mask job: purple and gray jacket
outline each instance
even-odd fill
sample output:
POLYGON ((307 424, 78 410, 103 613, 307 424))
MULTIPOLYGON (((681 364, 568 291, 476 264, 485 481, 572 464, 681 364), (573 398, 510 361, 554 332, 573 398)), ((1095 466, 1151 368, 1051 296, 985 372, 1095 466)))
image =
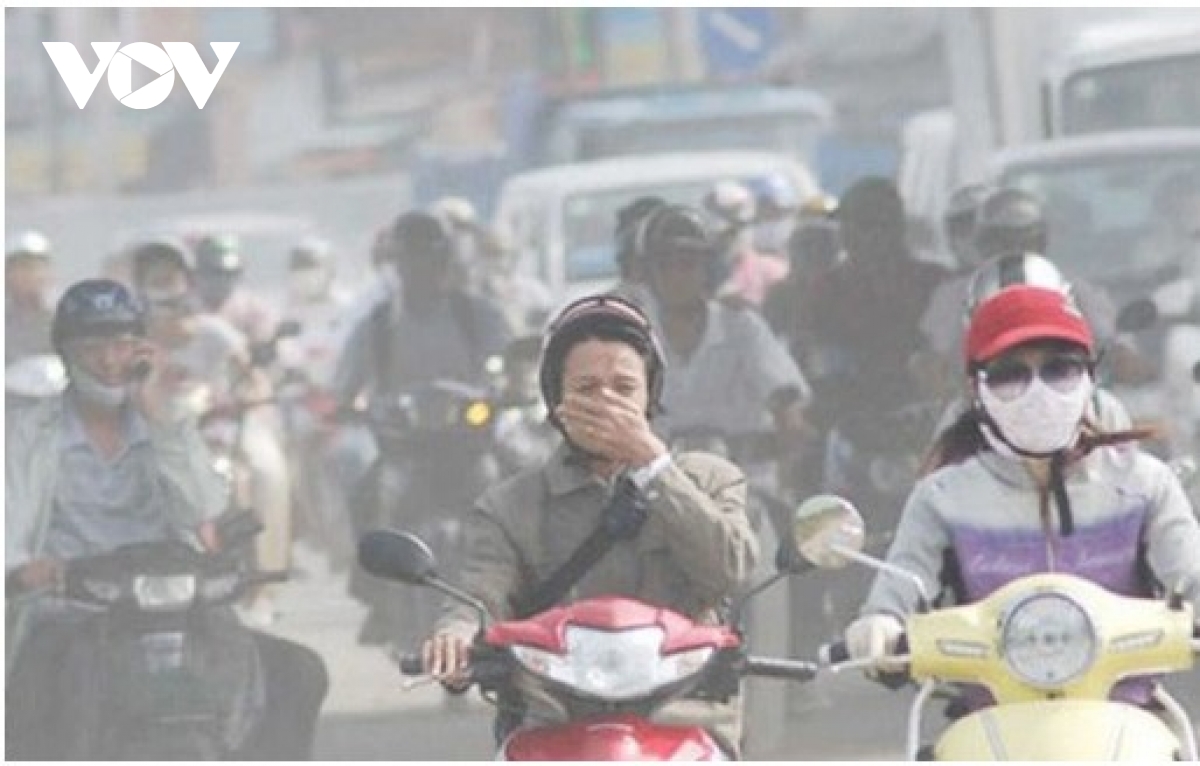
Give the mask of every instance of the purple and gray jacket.
MULTIPOLYGON (((887 560, 919 576, 930 593, 939 592, 947 550, 957 559, 959 595, 968 603, 982 599, 1009 582, 1032 573, 1060 572, 1078 575, 1124 596, 1149 596, 1151 587, 1143 575, 1145 563, 1163 585, 1180 588, 1200 615, 1200 525, 1177 478, 1165 463, 1133 447, 1102 448, 1066 470, 1066 483, 1076 527, 1073 534, 1064 537, 1058 529, 1058 513, 1051 513, 1055 529, 1047 535, 1039 516, 1039 494, 1033 479, 1020 461, 988 450, 958 465, 945 467, 921 480, 910 495, 887 560)), ((911 583, 883 572, 875 579, 862 613, 889 613, 902 617, 915 610, 918 598, 911 583)), ((1147 702, 1152 685, 1146 678, 1120 683, 1113 697, 1140 704, 1147 702)))

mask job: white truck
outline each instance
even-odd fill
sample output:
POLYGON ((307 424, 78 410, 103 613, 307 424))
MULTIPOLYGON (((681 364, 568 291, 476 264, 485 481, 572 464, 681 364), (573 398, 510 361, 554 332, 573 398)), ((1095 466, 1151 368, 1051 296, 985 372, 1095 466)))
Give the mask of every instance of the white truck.
POLYGON ((899 184, 913 214, 935 225, 940 221, 946 197, 958 184, 982 178, 993 153, 1001 149, 1062 136, 1150 128, 1200 128, 1200 9, 998 8, 954 8, 943 11, 943 34, 953 102, 947 111, 918 115, 905 126, 899 184))

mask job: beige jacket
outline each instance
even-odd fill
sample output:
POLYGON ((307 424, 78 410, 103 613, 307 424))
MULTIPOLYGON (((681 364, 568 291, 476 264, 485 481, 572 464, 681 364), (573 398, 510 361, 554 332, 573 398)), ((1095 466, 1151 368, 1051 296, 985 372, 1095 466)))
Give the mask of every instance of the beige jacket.
MULTIPOLYGON (((681 454, 646 487, 651 513, 636 540, 616 544, 576 585, 566 602, 597 595, 623 595, 670 608, 706 622, 713 622, 723 601, 746 586, 756 566, 760 547, 746 514, 746 482, 741 470, 724 459, 701 453, 681 454)), ((511 618, 513 598, 539 585, 567 559, 596 526, 612 492, 612 486, 571 461, 566 447, 560 447, 544 466, 523 472, 484 493, 467 519, 459 584, 484 602, 495 619, 511 618)), ((735 754, 740 728, 740 703, 721 705, 688 701, 670 704, 655 717, 662 721, 685 721, 706 726, 735 754)), ((473 612, 461 604, 449 603, 438 628, 472 638, 478 626, 473 612)), ((530 717, 554 716, 531 705, 530 717)))

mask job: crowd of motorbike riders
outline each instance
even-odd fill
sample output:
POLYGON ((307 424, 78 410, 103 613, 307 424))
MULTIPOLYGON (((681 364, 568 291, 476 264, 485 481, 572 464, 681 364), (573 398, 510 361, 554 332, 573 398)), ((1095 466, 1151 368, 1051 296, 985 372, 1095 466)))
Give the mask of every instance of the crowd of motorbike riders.
MULTIPOLYGON (((163 636, 137 585, 102 608, 75 593, 105 556, 169 540, 242 572, 295 573, 294 549, 318 550, 368 609, 360 643, 422 649, 427 671, 450 687, 461 685, 476 622, 460 608, 442 610, 425 594, 406 599, 354 566, 354 541, 368 529, 391 526, 420 532, 461 585, 503 618, 609 514, 623 539, 575 580, 573 596, 615 592, 661 603, 698 619, 719 620, 797 501, 820 490, 844 495, 865 511, 879 545, 961 600, 978 600, 999 583, 972 570, 1021 535, 1047 536, 1063 546, 1124 545, 1116 580, 1138 593, 1191 576, 1187 598, 1200 606, 1200 534, 1178 478, 1161 463, 1163 439, 1129 457, 1130 445, 1151 437, 1104 387, 1117 375, 1149 366, 1103 291, 1059 270, 1046 256, 1051 230, 1039 199, 1015 189, 973 184, 954 193, 943 223, 953 269, 917 255, 900 195, 888 179, 862 178, 838 199, 801 199, 782 176, 753 183, 720 182, 696 208, 643 197, 622 208, 613 224, 619 280, 610 293, 573 303, 559 313, 544 286, 517 271, 512 247, 461 199, 403 213, 379 231, 370 254, 376 279, 356 297, 340 286, 340 254, 325 240, 301 239, 291 252, 285 300, 274 306, 243 281, 246 253, 231 234, 146 239, 107 262, 105 276, 74 283, 50 306, 53 244, 35 231, 16 237, 6 252, 7 462, 6 466, 7 728, 9 757, 115 757, 96 743, 127 747, 131 734, 101 734, 137 706, 112 703, 125 689, 115 669, 131 662, 119 635, 163 636), (225 537, 245 508, 261 527, 248 547, 225 537), (1086 487, 1130 483, 1149 505, 1130 510, 1119 496, 1086 487), (41 364, 45 387, 30 391, 10 384, 31 363, 41 364), (1096 531, 1132 516, 1141 530, 1118 538, 1096 531), (971 517, 980 493, 1005 500, 971 517), (121 609, 130 624, 95 626, 121 609)), ((329 676, 315 652, 262 630, 278 617, 278 578, 264 577, 180 629, 198 648, 184 661, 217 723, 207 730, 224 758, 307 758, 329 676), (236 655, 256 673, 222 669, 236 655), (235 632, 249 654, 227 650, 235 632)), ((884 662, 914 604, 897 584, 881 580, 841 618, 850 654, 884 662)), ((739 716, 716 709, 712 731, 729 754, 739 752, 739 716)))

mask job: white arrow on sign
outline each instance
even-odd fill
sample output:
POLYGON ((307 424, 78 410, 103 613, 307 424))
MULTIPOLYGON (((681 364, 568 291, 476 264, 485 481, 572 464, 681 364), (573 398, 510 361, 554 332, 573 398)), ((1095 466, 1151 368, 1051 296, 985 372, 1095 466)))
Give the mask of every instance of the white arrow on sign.
POLYGON ((708 15, 709 22, 713 29, 726 37, 737 46, 748 53, 760 50, 763 45, 763 39, 759 31, 744 23, 735 16, 723 10, 713 10, 708 15))

